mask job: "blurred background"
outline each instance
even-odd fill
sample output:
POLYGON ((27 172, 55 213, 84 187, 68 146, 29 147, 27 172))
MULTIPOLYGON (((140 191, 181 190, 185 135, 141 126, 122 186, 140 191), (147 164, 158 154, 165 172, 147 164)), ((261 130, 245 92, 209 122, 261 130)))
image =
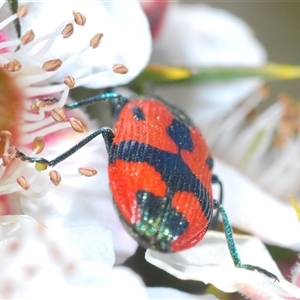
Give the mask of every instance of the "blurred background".
MULTIPOLYGON (((288 64, 300 65, 300 1, 279 1, 275 0, 255 1, 245 1, 242 0, 238 1, 197 1, 215 7, 224 9, 232 13, 241 18, 252 28, 255 35, 265 48, 268 54, 269 61, 274 62, 288 64)), ((277 95, 282 92, 287 93, 296 99, 300 99, 300 87, 299 80, 290 80, 292 81, 270 83, 270 87, 271 95, 277 95)), ((187 3, 191 3, 191 1, 181 1, 187 3)))

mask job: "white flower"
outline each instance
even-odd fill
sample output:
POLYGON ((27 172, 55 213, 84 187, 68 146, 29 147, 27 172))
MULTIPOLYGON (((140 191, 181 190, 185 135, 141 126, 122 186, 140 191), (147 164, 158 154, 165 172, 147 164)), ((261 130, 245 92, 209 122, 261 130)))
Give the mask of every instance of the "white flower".
MULTIPOLYGON (((144 68, 149 58, 151 41, 148 23, 138 3, 133 1, 115 4, 101 1, 64 1, 58 6, 51 1, 36 2, 28 1, 21 1, 18 13, 10 16, 10 11, 6 2, 1 3, 1 50, 0 58, 2 82, 5 93, 2 93, 0 130, 12 132, 13 144, 29 155, 35 155, 39 148, 43 148, 42 142, 38 142, 36 149, 32 153, 31 146, 35 136, 44 136, 46 147, 42 155, 48 158, 57 156, 81 140, 85 136, 71 130, 71 116, 80 119, 88 133, 98 129, 82 112, 73 111, 67 114, 65 122, 56 122, 50 115, 55 108, 63 107, 68 98, 70 88, 78 86, 107 87, 128 83, 132 79, 144 68), (122 75, 112 71, 115 63, 122 63, 129 69, 128 73, 122 75), (22 38, 18 38, 11 21, 19 18, 22 38), (47 97, 56 97, 60 102, 53 101, 45 104, 44 100, 32 101, 47 97)), ((48 172, 36 172, 33 166, 15 159, 10 165, 9 160, 14 156, 10 135, 6 132, 2 132, 1 141, 1 157, 4 151, 1 169, 0 193, 10 200, 13 207, 19 200, 22 208, 12 207, 12 213, 25 213, 33 217, 55 232, 64 228, 70 239, 82 248, 86 259, 99 262, 103 259, 97 249, 101 245, 102 229, 107 228, 117 232, 113 236, 116 247, 118 263, 135 251, 137 244, 124 231, 113 208, 107 181, 107 157, 101 137, 55 170, 61 171, 62 181, 59 187, 54 187, 49 178, 48 172), (100 172, 93 179, 80 176, 76 170, 83 166, 92 166, 100 172)), ((59 118, 65 117, 58 113, 59 118)))
POLYGON ((146 292, 142 282, 133 272, 125 268, 116 268, 112 270, 110 268, 113 262, 114 255, 112 239, 103 239, 102 244, 103 248, 99 248, 100 255, 107 256, 111 256, 111 265, 107 265, 95 262, 92 264, 83 258, 78 248, 73 245, 66 242, 62 233, 53 235, 46 231, 44 227, 33 219, 27 216, 1 216, 0 219, 1 230, 0 239, 1 266, 0 270, 0 298, 10 298, 50 299, 62 297, 64 298, 81 299, 84 297, 91 299, 98 299, 99 297, 107 299, 127 298, 136 299, 147 299, 146 292))

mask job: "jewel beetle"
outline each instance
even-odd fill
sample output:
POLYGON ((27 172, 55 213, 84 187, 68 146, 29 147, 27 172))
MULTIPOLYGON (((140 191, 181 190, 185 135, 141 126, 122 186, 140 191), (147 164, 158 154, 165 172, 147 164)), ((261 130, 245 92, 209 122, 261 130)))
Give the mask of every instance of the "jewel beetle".
POLYGON ((164 252, 175 252, 190 248, 201 240, 210 226, 215 207, 221 213, 226 237, 230 254, 236 267, 260 272, 273 279, 279 281, 275 275, 264 269, 257 266, 242 264, 234 242, 232 230, 225 210, 221 202, 213 199, 212 190, 212 183, 219 183, 222 197, 222 185, 217 176, 212 174, 213 159, 202 135, 187 115, 178 108, 159 99, 150 97, 137 97, 130 100, 117 93, 110 92, 80 101, 65 105, 65 109, 73 109, 106 100, 111 101, 116 119, 114 130, 104 126, 88 136, 69 150, 50 161, 43 158, 31 157, 27 156, 17 149, 17 158, 31 162, 40 163, 50 166, 54 166, 67 158, 100 134, 104 138, 109 160, 108 169, 109 180, 115 206, 122 222, 127 230, 138 242, 142 247, 164 252))

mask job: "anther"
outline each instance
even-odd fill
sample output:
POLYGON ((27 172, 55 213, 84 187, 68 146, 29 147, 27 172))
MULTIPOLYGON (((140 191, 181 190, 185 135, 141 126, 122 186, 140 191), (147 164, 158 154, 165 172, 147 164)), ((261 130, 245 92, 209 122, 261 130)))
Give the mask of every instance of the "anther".
POLYGON ((94 168, 90 167, 82 167, 78 169, 78 172, 82 175, 87 177, 91 177, 97 174, 97 172, 94 168))
POLYGON ((1 140, 6 142, 7 141, 11 142, 12 140, 12 135, 10 131, 4 130, 5 131, 1 131, 0 134, 1 140))
POLYGON ((79 122, 81 121, 74 118, 72 116, 69 120, 70 124, 74 131, 79 132, 77 133, 82 133, 86 130, 85 129, 81 122, 79 122))
POLYGON ((64 79, 64 83, 70 88, 73 88, 74 87, 76 82, 75 81, 74 77, 70 76, 66 76, 64 79))
POLYGON ((30 107, 33 112, 38 113, 41 107, 42 108, 46 106, 46 103, 38 99, 36 99, 32 101, 30 107))
POLYGON ((33 31, 34 30, 30 30, 28 31, 21 37, 21 41, 22 45, 25 45, 32 41, 35 37, 35 35, 33 31))
POLYGON ((51 115, 54 120, 60 123, 66 122, 67 120, 67 118, 63 108, 59 107, 54 108, 51 112, 51 115))
POLYGON ((22 5, 24 6, 19 7, 17 11, 17 15, 20 19, 21 18, 27 15, 28 9, 26 5, 22 5))
POLYGON ((76 24, 80 26, 84 26, 86 22, 86 18, 82 13, 75 11, 73 11, 74 20, 76 24))
POLYGON ((45 146, 45 144, 44 140, 42 136, 36 136, 34 140, 32 146, 32 150, 33 150, 38 154, 42 152, 45 146))
POLYGON ((116 64, 113 66, 113 70, 115 73, 122 74, 126 74, 128 72, 128 68, 126 67, 122 64, 116 64))
POLYGON ((103 34, 101 33, 99 33, 95 35, 90 41, 90 45, 92 49, 94 49, 98 47, 100 43, 103 36, 103 34))
POLYGON ((52 59, 54 60, 49 60, 44 63, 42 67, 43 70, 48 72, 50 71, 54 71, 60 68, 62 64, 62 60, 58 59, 52 59))
POLYGON ((17 178, 17 182, 21 187, 22 188, 25 190, 28 190, 30 187, 30 185, 26 178, 24 176, 20 176, 17 178))
POLYGON ((14 72, 19 71, 22 67, 21 63, 18 60, 14 59, 3 66, 5 70, 7 70, 9 72, 14 72))
POLYGON ((55 186, 58 186, 61 181, 61 176, 58 171, 54 170, 52 170, 52 172, 51 170, 49 174, 50 178, 50 179, 55 186))
POLYGON ((72 35, 74 31, 74 27, 72 23, 68 23, 64 28, 62 31, 62 34, 63 38, 67 38, 71 36, 72 35))

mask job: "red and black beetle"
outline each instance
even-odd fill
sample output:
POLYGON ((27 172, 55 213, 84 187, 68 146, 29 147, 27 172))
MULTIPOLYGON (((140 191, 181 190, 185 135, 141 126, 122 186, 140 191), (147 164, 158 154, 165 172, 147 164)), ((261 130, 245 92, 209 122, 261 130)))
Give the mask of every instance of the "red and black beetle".
POLYGON ((53 160, 49 161, 44 158, 28 157, 17 149, 17 156, 23 160, 54 166, 64 160, 99 135, 103 135, 106 145, 109 159, 108 172, 110 185, 116 208, 125 227, 141 246, 164 252, 172 252, 179 251, 192 247, 201 240, 209 228, 212 218, 214 208, 218 208, 222 216, 226 238, 231 256, 236 267, 259 271, 279 282, 276 276, 262 268, 255 266, 242 264, 235 245, 231 228, 227 215, 222 204, 213 199, 211 183, 219 183, 222 191, 222 185, 216 176, 212 174, 213 160, 202 135, 189 118, 179 109, 161 100, 149 97, 141 97, 129 100, 116 93, 108 93, 66 105, 65 109, 72 109, 92 104, 99 101, 108 100, 112 102, 116 117, 115 130, 105 127, 99 129, 70 149, 53 160))

